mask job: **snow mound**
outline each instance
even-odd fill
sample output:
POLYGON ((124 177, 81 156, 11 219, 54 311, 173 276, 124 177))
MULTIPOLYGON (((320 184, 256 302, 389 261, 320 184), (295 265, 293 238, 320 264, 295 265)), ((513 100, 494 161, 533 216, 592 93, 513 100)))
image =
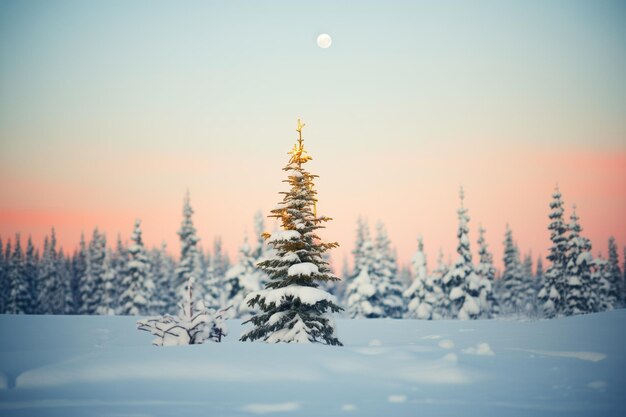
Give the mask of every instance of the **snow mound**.
POLYGON ((482 356, 490 356, 495 355, 495 354, 488 343, 482 342, 484 343, 480 343, 474 347, 469 347, 465 349, 462 350, 463 353, 468 354, 482 356))
POLYGON ((295 402, 285 402, 287 403, 267 404, 249 404, 242 407, 242 410, 250 413, 257 414, 267 414, 281 412, 288 412, 295 411, 300 409, 300 404, 295 402))
POLYGON ((449 339, 447 339, 440 341, 438 344, 439 347, 443 349, 450 349, 454 348, 454 343, 453 341, 449 339))
POLYGON ((392 395, 388 396, 388 402, 393 403, 401 403, 406 402, 407 398, 406 395, 392 395))

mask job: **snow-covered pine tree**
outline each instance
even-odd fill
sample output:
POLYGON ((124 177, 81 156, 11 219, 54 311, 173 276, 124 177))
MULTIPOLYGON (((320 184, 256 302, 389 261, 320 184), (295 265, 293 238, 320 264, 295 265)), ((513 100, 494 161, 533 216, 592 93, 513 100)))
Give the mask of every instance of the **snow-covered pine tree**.
POLYGON ((393 318, 401 318, 404 310, 403 289, 402 285, 398 278, 398 271, 396 257, 390 246, 390 241, 383 222, 377 223, 377 233, 375 243, 375 261, 373 267, 373 273, 377 280, 381 302, 384 312, 384 317, 393 318))
POLYGON ((88 245, 87 256, 88 260, 85 274, 81 282, 81 301, 82 307, 81 314, 95 314, 99 306, 101 306, 104 292, 104 277, 105 271, 104 266, 104 262, 106 255, 106 236, 100 233, 97 227, 93 232, 92 238, 88 245))
POLYGON ((493 256, 489 250, 484 236, 485 230, 482 226, 479 226, 479 236, 477 243, 479 247, 478 253, 479 257, 479 262, 476 268, 476 273, 481 279, 483 289, 480 296, 482 317, 487 318, 497 316, 500 312, 500 307, 494 293, 495 287, 495 268, 493 264, 493 256))
POLYGON ((160 248, 155 248, 150 251, 150 260, 151 274, 153 278, 155 289, 153 296, 152 310, 154 314, 168 314, 172 313, 176 310, 174 301, 176 297, 176 291, 173 280, 175 276, 175 267, 173 259, 167 253, 167 247, 164 241, 160 248))
POLYGON ((622 299, 622 304, 623 302, 626 306, 626 246, 624 246, 623 249, 623 255, 622 262, 623 260, 622 269, 623 276, 622 279, 622 285, 623 291, 621 299, 622 299))
POLYGON ((427 320, 442 318, 439 307, 442 301, 443 295, 441 287, 441 277, 435 274, 429 275, 427 269, 427 263, 424 251, 423 239, 421 235, 418 238, 418 249, 412 259, 413 279, 409 288, 404 291, 403 295, 407 303, 407 305, 404 317, 409 318, 427 320))
POLYGON ((27 314, 32 306, 32 301, 29 287, 25 272, 25 258, 21 246, 21 241, 19 233, 15 236, 15 243, 12 255, 9 261, 8 276, 8 280, 9 288, 6 309, 6 313, 11 314, 27 314))
POLYGON ((144 315, 149 313, 151 307, 150 303, 154 289, 148 258, 142 237, 141 224, 140 220, 136 220, 131 238, 131 242, 127 250, 129 257, 125 272, 122 279, 119 306, 119 314, 126 315, 144 315))
POLYGON ((379 318, 384 317, 385 313, 384 308, 381 302, 381 296, 379 282, 377 278, 373 273, 375 260, 374 255, 374 244, 369 240, 364 240, 360 246, 360 253, 358 259, 359 263, 355 265, 354 271, 359 271, 357 276, 351 279, 346 288, 345 295, 345 302, 347 309, 347 315, 351 318, 379 318))
POLYGON ((550 204, 551 211, 549 215, 550 221, 548 228, 552 245, 550 248, 550 253, 547 258, 551 263, 544 275, 543 286, 538 295, 539 308, 546 318, 551 318, 561 314, 563 309, 564 301, 564 294, 563 296, 567 241, 566 236, 567 228, 563 218, 564 213, 560 190, 558 184, 552 195, 553 199, 550 204))
POLYGON ((36 303, 38 290, 37 286, 38 282, 38 267, 39 261, 37 252, 33 244, 31 236, 28 236, 27 246, 25 254, 24 275, 27 283, 30 301, 30 305, 26 313, 30 314, 34 314, 38 313, 36 303))
POLYGON ((615 238, 611 236, 608 241, 608 266, 610 273, 611 297, 614 292, 615 304, 615 308, 620 308, 624 306, 622 295, 624 290, 623 287, 622 275, 619 264, 618 249, 615 238))
POLYGON ((123 285, 121 277, 117 275, 117 271, 113 268, 111 260, 114 252, 110 250, 105 250, 105 257, 103 261, 102 294, 101 304, 96 307, 95 314, 102 315, 115 315, 118 310, 118 292, 120 289, 120 285, 123 285))
POLYGON ((71 314, 74 312, 73 307, 73 295, 71 291, 71 260, 65 254, 62 247, 58 250, 57 263, 57 269, 62 287, 62 291, 64 299, 64 310, 61 314, 71 314))
POLYGON ((219 342, 228 333, 226 325, 223 320, 224 310, 216 312, 206 309, 203 303, 202 296, 194 297, 193 292, 193 275, 185 286, 186 290, 183 300, 179 305, 179 312, 177 316, 166 315, 158 317, 153 317, 137 321, 137 329, 147 331, 156 336, 152 344, 158 346, 174 346, 179 345, 202 344, 208 340, 219 342), (198 301, 193 300, 198 297, 198 301))
POLYGON ((506 228, 504 244, 504 256, 503 261, 504 265, 504 269, 499 286, 499 298, 503 312, 509 314, 526 316, 532 313, 533 305, 533 291, 531 286, 531 282, 526 279, 520 259, 519 250, 513 239, 511 230, 507 223, 506 228))
POLYGON ((354 267, 352 273, 351 280, 357 277, 361 271, 360 269, 364 263, 371 265, 373 253, 372 250, 374 248, 369 248, 367 255, 365 255, 363 247, 367 241, 371 243, 369 226, 367 222, 360 216, 357 221, 357 228, 355 244, 354 248, 352 252, 353 256, 353 263, 354 267), (366 256, 367 256, 367 259, 362 259, 366 256))
POLYGON ((530 281, 534 280, 533 267, 532 252, 528 252, 524 257, 522 264, 522 271, 523 275, 526 280, 530 281))
POLYGON ((582 229, 579 223, 579 218, 576 212, 576 207, 574 204, 568 227, 567 244, 565 277, 564 278, 563 305, 562 313, 565 315, 571 315, 587 313, 594 308, 590 304, 591 294, 593 290, 591 286, 591 273, 590 268, 593 258, 588 250, 585 250, 586 244, 585 239, 580 236, 582 229))
POLYGON ((5 309, 8 292, 8 285, 6 273, 7 269, 7 263, 5 258, 3 241, 0 236, 0 314, 4 314, 6 311, 5 309))
POLYGON ((268 274, 269 281, 265 289, 248 295, 246 301, 251 308, 257 307, 262 311, 248 320, 255 327, 242 335, 241 340, 262 340, 269 343, 284 342, 306 343, 317 342, 333 345, 342 345, 335 333, 334 323, 329 313, 336 313, 343 309, 336 304, 334 296, 317 288, 320 282, 339 279, 331 273, 327 263, 321 256, 328 250, 338 246, 338 243, 323 243, 315 231, 324 227, 322 223, 331 220, 328 216, 317 216, 317 202, 313 179, 317 177, 306 171, 301 165, 312 159, 303 148, 302 131, 303 126, 298 119, 298 141, 290 153, 291 157, 287 165, 284 169, 288 174, 289 191, 284 193, 283 201, 273 210, 271 216, 281 220, 282 230, 265 235, 276 252, 274 257, 260 262, 257 266, 268 274))
POLYGON ((461 208, 457 211, 458 215, 459 224, 457 233, 458 243, 457 249, 458 257, 452 268, 443 279, 444 299, 444 303, 448 310, 446 313, 448 318, 457 318, 462 320, 478 318, 481 314, 480 305, 479 301, 482 282, 476 274, 474 270, 470 248, 470 242, 468 236, 468 225, 469 219, 467 212, 463 205, 464 195, 463 188, 461 188, 460 193, 461 208))
POLYGON ((59 264, 58 260, 59 256, 56 247, 56 239, 55 230, 52 228, 50 238, 46 237, 44 243, 44 250, 39 270, 38 287, 39 289, 37 302, 39 310, 44 314, 64 314, 67 308, 66 303, 65 285, 59 272, 59 264))
POLYGON ((596 301, 594 311, 605 311, 614 309, 615 300, 611 295, 612 288, 610 283, 611 275, 609 266, 609 262, 600 255, 592 261, 592 286, 595 287, 596 301))
POLYGON ((236 264, 229 268, 226 274, 223 284, 223 299, 220 304, 223 306, 232 306, 225 315, 229 318, 238 318, 249 319, 254 312, 244 301, 247 295, 253 292, 261 290, 264 282, 264 273, 256 267, 258 260, 254 258, 254 253, 249 244, 246 236, 243 243, 240 248, 239 258, 236 264))
MULTIPOLYGON (((205 292, 205 297, 207 296, 206 291, 206 283, 203 274, 198 244, 199 240, 194 226, 192 217, 194 212, 190 203, 190 195, 188 190, 184 198, 183 212, 183 219, 178 233, 181 244, 181 254, 179 262, 175 272, 176 274, 176 286, 178 295, 177 299, 185 297, 187 293, 185 287, 191 276, 193 276, 197 286, 201 289, 196 295, 205 292)), ((215 301, 209 305, 218 303, 215 301)))
POLYGON ((72 258, 72 267, 71 269, 72 273, 71 284, 72 300, 73 298, 72 309, 75 314, 81 314, 84 309, 82 305, 82 299, 81 290, 82 292, 83 279, 86 275, 88 258, 87 245, 84 237, 84 233, 81 233, 79 247, 72 258))
POLYGON ((217 236, 214 240, 213 251, 213 255, 211 258, 211 263, 214 275, 218 282, 222 281, 227 271, 230 266, 230 261, 227 254, 224 251, 223 246, 223 242, 221 236, 217 236))

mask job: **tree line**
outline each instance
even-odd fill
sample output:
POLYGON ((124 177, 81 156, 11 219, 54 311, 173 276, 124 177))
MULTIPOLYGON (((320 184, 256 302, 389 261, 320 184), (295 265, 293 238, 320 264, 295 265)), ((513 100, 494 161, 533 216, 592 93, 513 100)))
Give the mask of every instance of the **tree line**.
MULTIPOLYGON (((561 194, 557 187, 550 203, 548 230, 551 243, 545 272, 541 256, 535 263, 529 254, 522 257, 508 224, 504 238, 504 270, 497 274, 483 228, 478 227, 478 259, 473 260, 469 235, 469 217, 461 196, 461 206, 457 213, 458 219, 456 261, 447 263, 441 250, 435 267, 429 270, 423 240, 420 236, 410 267, 399 267, 391 242, 383 224, 378 224, 373 239, 366 221, 359 218, 351 270, 344 259, 341 281, 325 283, 325 289, 338 298, 349 318, 479 319, 501 316, 552 317, 601 311, 623 307, 626 300, 626 265, 620 269, 617 245, 613 237, 608 239, 608 258, 592 255, 592 243, 582 233, 582 227, 574 205, 567 223, 561 194)), ((72 255, 57 247, 54 228, 45 239, 41 253, 29 237, 24 248, 19 234, 12 240, 0 241, 0 312, 12 314, 93 314, 146 315, 174 313, 188 281, 193 278, 207 308, 217 309, 232 306, 227 312, 228 318, 249 318, 254 310, 244 302, 246 296, 265 287, 269 279, 258 264, 275 256, 262 237, 265 226, 261 212, 254 217, 254 242, 244 238, 235 262, 231 263, 218 237, 211 252, 202 251, 193 221, 193 210, 187 193, 183 206, 183 218, 178 234, 182 245, 178 262, 168 254, 165 246, 148 249, 143 242, 141 222, 136 220, 129 243, 123 242, 119 236, 114 247, 107 244, 106 236, 96 228, 88 242, 83 235, 78 248, 72 255)))

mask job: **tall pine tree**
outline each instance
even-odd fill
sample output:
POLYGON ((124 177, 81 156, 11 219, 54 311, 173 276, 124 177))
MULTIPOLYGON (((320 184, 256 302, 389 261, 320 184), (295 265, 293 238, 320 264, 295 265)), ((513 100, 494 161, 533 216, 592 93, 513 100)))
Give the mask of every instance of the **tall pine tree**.
POLYGON ((324 243, 317 235, 317 230, 323 228, 323 223, 332 219, 324 216, 318 216, 316 208, 317 201, 314 180, 317 176, 306 171, 301 165, 312 159, 304 149, 302 137, 302 125, 298 119, 299 140, 290 153, 291 157, 287 165, 284 169, 288 174, 289 191, 283 193, 284 197, 278 208, 274 209, 271 216, 281 220, 282 230, 266 235, 268 243, 276 250, 274 257, 265 260, 257 265, 270 277, 265 289, 248 295, 247 302, 251 308, 258 307, 261 311, 245 323, 250 322, 255 327, 242 335, 241 340, 261 340, 272 343, 283 342, 307 343, 316 342, 333 345, 341 345, 335 333, 334 324, 329 314, 343 310, 336 304, 333 296, 317 288, 321 282, 339 279, 332 274, 323 254, 328 250, 337 247, 338 243, 324 243))
POLYGON ((478 247, 479 262, 476 268, 476 273, 481 279, 483 283, 483 290, 480 297, 482 316, 486 318, 497 316, 501 310, 494 294, 495 284, 495 268, 493 264, 493 256, 489 250, 484 235, 486 230, 481 226, 479 226, 479 237, 477 241, 478 247))
POLYGON ((375 261, 373 266, 374 270, 373 272, 377 279, 382 307, 384 311, 384 317, 393 318, 401 318, 404 310, 404 306, 402 294, 403 290, 401 282, 399 281, 397 263, 394 253, 391 248, 391 243, 383 223, 379 222, 377 225, 377 232, 375 244, 375 261))
POLYGON ((50 238, 46 237, 44 244, 44 250, 39 271, 38 285, 39 291, 38 295, 37 308, 44 314, 65 314, 67 309, 66 302, 65 286, 59 270, 59 255, 56 246, 56 239, 55 230, 52 228, 50 238))
POLYGON ((30 290, 25 272, 26 266, 24 254, 21 247, 21 240, 18 233, 15 238, 15 244, 12 255, 9 260, 8 277, 8 281, 9 287, 7 304, 6 309, 6 313, 11 314, 27 314, 31 308, 32 302, 30 290))
POLYGON ((458 257, 452 268, 443 279, 444 292, 445 298, 444 302, 447 309, 446 315, 450 318, 456 318, 464 320, 469 319, 477 319, 481 314, 479 299, 482 285, 480 278, 476 274, 474 270, 470 248, 470 242, 468 236, 469 229, 468 228, 469 217, 467 214, 467 209, 463 207, 464 195, 463 189, 461 187, 460 194, 461 208, 457 211, 458 215, 459 224, 457 233, 458 243, 457 249, 458 257))
POLYGON ((552 195, 553 199, 550 204, 550 212, 549 216, 550 222, 548 228, 550 232, 550 239, 552 243, 549 254, 547 258, 551 263, 544 275, 543 286, 538 295, 538 299, 539 307, 545 317, 550 318, 562 314, 564 302, 564 281, 567 244, 566 234, 567 228, 563 218, 564 213, 560 190, 558 185, 552 195))
MULTIPOLYGON (((177 299, 182 298, 188 293, 184 289, 192 275, 197 286, 201 289, 193 294, 199 294, 206 293, 206 283, 203 274, 200 253, 198 246, 199 239, 192 218, 194 212, 191 206, 189 191, 187 191, 184 201, 183 210, 183 219, 178 233, 181 244, 181 254, 176 273, 176 285, 178 294, 177 299)), ((211 307, 216 302, 212 302, 207 306, 211 307)))
POLYGON ((579 234, 582 231, 576 211, 576 206, 574 206, 568 227, 566 260, 565 258, 566 265, 563 289, 563 314, 568 315, 581 314, 594 310, 590 302, 593 298, 591 294, 593 290, 591 283, 591 272, 590 268, 593 258, 588 250, 586 250, 586 240, 579 234))
POLYGON ((615 238, 611 236, 608 241, 608 266, 610 273, 611 297, 614 293, 615 302, 614 304, 616 308, 620 308, 624 306, 622 295, 624 290, 623 286, 622 275, 619 264, 618 249, 615 238))
POLYGON ((131 238, 131 243, 128 248, 129 259, 123 277, 121 285, 122 289, 120 297, 119 308, 119 313, 123 315, 142 315, 149 314, 150 310, 150 302, 154 288, 154 284, 152 280, 149 262, 148 258, 142 237, 141 224, 140 220, 136 220, 131 238))

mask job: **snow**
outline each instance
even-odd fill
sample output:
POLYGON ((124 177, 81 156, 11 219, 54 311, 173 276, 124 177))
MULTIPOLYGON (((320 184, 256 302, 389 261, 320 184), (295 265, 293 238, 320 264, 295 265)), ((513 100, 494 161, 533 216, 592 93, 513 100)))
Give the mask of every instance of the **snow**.
POLYGON ((275 289, 257 291, 249 294, 245 299, 245 303, 258 295, 265 299, 266 304, 276 303, 277 304, 288 297, 300 298, 302 303, 311 305, 324 300, 332 302, 336 302, 335 297, 325 291, 316 288, 294 285, 275 289))
POLYGON ((444 339, 439 342, 438 345, 440 347, 443 349, 450 349, 454 348, 454 343, 452 340, 448 339, 444 339))
POLYGON ((491 356, 495 354, 488 343, 484 342, 480 343, 474 347, 473 346, 462 350, 462 353, 473 355, 486 356, 491 356))
POLYGON ((290 266, 288 270, 288 276, 296 276, 300 275, 309 276, 314 275, 319 273, 318 266, 312 263, 308 262, 302 262, 290 266))
POLYGON ((255 414, 265 414, 283 412, 288 412, 297 410, 300 408, 300 404, 295 402, 285 402, 287 403, 269 404, 251 404, 243 406, 242 409, 244 411, 255 414))
POLYGON ((585 361, 597 362, 606 359, 607 355, 603 353, 596 352, 582 351, 549 351, 545 350, 523 349, 517 349, 520 350, 538 355, 549 356, 553 356, 567 358, 573 358, 585 361))
POLYGON ((626 376, 624 372, 626 335, 626 309, 550 320, 521 321, 509 320, 473 320, 471 332, 463 332, 468 322, 445 320, 430 321, 377 319, 361 320, 337 320, 337 330, 345 347, 237 342, 239 333, 250 328, 239 320, 228 320, 231 333, 223 342, 165 348, 150 346, 151 334, 135 330, 136 317, 112 316, 0 316, 0 332, 11 337, 0 337, 0 387, 0 415, 19 417, 49 415, 69 417, 91 415, 209 416, 292 415, 314 417, 323 415, 394 416, 453 416, 471 414, 486 416, 624 416, 626 376), (464 354, 463 350, 484 343, 497 355, 464 354), (454 346, 445 350, 437 344, 454 334, 454 346), (383 342, 381 346, 368 346, 373 339, 383 342))
POLYGON ((455 300, 465 295, 465 294, 462 288, 460 287, 454 287, 450 292, 450 297, 449 295, 450 300, 455 300))
POLYGON ((388 398, 388 402, 393 403, 402 403, 406 401, 407 400, 407 396, 405 395, 390 395, 388 398))
POLYGON ((270 237, 267 240, 268 243, 276 242, 278 241, 282 241, 297 240, 301 238, 301 233, 296 230, 280 230, 272 233, 270 237))

